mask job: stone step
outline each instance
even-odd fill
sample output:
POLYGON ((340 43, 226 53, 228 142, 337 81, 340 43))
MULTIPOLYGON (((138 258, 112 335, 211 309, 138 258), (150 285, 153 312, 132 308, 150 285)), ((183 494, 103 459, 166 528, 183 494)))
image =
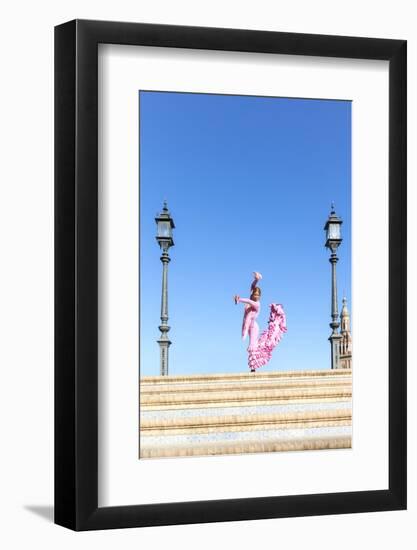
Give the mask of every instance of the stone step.
POLYGON ((339 426, 345 426, 351 424, 351 410, 346 408, 333 410, 319 410, 281 414, 260 414, 184 417, 170 418, 144 419, 141 423, 141 435, 145 437, 149 435, 170 435, 225 432, 239 432, 282 428, 282 429, 339 426))
POLYGON ((238 454, 263 453, 275 452, 317 450, 328 449, 342 449, 351 448, 351 436, 337 436, 335 437, 310 437, 285 440, 279 440, 260 441, 255 438, 249 441, 221 442, 211 442, 197 443, 190 445, 147 446, 141 445, 140 452, 140 458, 184 457, 191 456, 208 456, 238 454))
POLYGON ((201 392, 217 392, 224 391, 229 392, 263 390, 266 388, 270 390, 275 390, 297 388, 297 389, 308 388, 316 388, 339 387, 351 388, 351 380, 346 378, 342 380, 334 379, 320 379, 295 380, 291 379, 287 380, 267 380, 247 382, 243 383, 240 381, 225 383, 221 382, 215 383, 189 383, 148 386, 141 387, 140 392, 142 396, 154 395, 181 394, 201 392))
POLYGON ((351 378, 352 371, 348 369, 327 370, 293 371, 259 371, 255 373, 246 372, 242 373, 235 373, 180 375, 158 376, 142 376, 140 382, 142 386, 160 384, 162 385, 167 384, 186 383, 209 382, 213 383, 221 381, 229 382, 230 381, 244 381, 251 382, 255 380, 266 380, 296 378, 300 379, 313 378, 342 378, 344 377, 351 378))
POLYGON ((229 407, 201 407, 155 410, 141 410, 141 420, 169 419, 187 417, 212 416, 224 416, 230 415, 235 416, 242 415, 265 414, 288 414, 302 412, 334 410, 338 409, 351 410, 352 403, 351 400, 339 401, 329 401, 316 403, 312 402, 282 403, 262 405, 237 406, 229 407))
POLYGON ((185 433, 177 434, 167 433, 162 436, 158 435, 149 435, 142 437, 140 441, 141 447, 160 446, 164 447, 169 446, 202 444, 206 442, 219 443, 225 443, 257 440, 258 441, 276 441, 280 440, 284 441, 307 438, 338 437, 350 435, 350 427, 345 425, 339 425, 337 426, 328 426, 308 428, 300 428, 295 426, 291 428, 283 428, 277 427, 274 429, 258 429, 255 431, 248 430, 240 431, 225 431, 206 433, 185 433))
POLYGON ((212 407, 227 406, 241 406, 244 404, 270 404, 280 402, 290 402, 316 400, 314 401, 337 400, 346 400, 351 398, 352 392, 350 386, 337 387, 300 389, 296 388, 292 389, 273 389, 253 390, 249 388, 245 391, 228 392, 224 391, 216 392, 196 392, 160 394, 140 395, 140 407, 146 410, 152 408, 180 408, 202 406, 212 407))

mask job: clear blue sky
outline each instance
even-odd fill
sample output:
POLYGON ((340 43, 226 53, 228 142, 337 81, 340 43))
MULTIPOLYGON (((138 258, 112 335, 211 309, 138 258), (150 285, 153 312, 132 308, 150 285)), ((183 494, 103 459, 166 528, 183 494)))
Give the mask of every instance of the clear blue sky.
POLYGON ((266 327, 270 302, 282 303, 287 313, 288 331, 274 353, 272 360, 263 370, 330 369, 330 269, 323 228, 334 200, 337 212, 343 219, 342 231, 344 240, 339 250, 338 277, 340 312, 342 293, 346 293, 350 307, 351 277, 351 103, 347 101, 318 100, 153 92, 140 92, 140 145, 141 375, 159 374, 158 326, 160 321, 161 265, 154 218, 166 198, 175 223, 175 246, 170 249, 169 282, 170 374, 248 371, 246 343, 240 337, 243 304, 234 305, 233 294, 248 297, 252 271, 259 271, 263 274, 261 310, 258 320, 261 330, 266 327))

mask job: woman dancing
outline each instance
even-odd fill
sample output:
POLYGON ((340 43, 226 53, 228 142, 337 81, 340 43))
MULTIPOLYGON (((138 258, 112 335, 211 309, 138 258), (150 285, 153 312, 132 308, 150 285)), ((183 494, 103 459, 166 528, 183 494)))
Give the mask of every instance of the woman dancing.
POLYGON ((259 272, 253 272, 254 279, 251 285, 251 293, 249 299, 241 298, 237 295, 234 296, 235 304, 244 303, 245 307, 242 328, 242 338, 245 339, 249 334, 248 359, 248 365, 251 372, 256 372, 256 369, 268 363, 272 355, 273 350, 281 339, 283 333, 287 332, 286 319, 282 304, 270 304, 270 315, 268 323, 268 328, 263 332, 259 338, 259 327, 256 321, 260 311, 260 304, 261 290, 258 285, 258 281, 263 278, 259 272))

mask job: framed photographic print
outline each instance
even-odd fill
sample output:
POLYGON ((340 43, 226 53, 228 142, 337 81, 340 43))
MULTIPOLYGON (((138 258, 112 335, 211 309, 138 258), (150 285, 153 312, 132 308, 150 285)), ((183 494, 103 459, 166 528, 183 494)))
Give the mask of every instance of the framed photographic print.
POLYGON ((392 510, 406 508, 406 41, 394 40, 76 20, 55 27, 55 250, 56 266, 55 395, 55 522, 75 530, 84 530, 392 510))

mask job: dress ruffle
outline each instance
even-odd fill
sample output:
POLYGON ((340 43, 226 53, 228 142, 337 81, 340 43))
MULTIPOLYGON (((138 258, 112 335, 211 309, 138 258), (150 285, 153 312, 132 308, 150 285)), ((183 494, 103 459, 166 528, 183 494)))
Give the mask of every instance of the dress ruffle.
POLYGON ((269 362, 272 356, 273 351, 280 341, 284 333, 287 332, 286 317, 284 310, 281 304, 273 304, 270 305, 270 314, 268 323, 268 327, 260 336, 256 348, 252 349, 248 348, 248 365, 251 370, 260 368, 269 362))

